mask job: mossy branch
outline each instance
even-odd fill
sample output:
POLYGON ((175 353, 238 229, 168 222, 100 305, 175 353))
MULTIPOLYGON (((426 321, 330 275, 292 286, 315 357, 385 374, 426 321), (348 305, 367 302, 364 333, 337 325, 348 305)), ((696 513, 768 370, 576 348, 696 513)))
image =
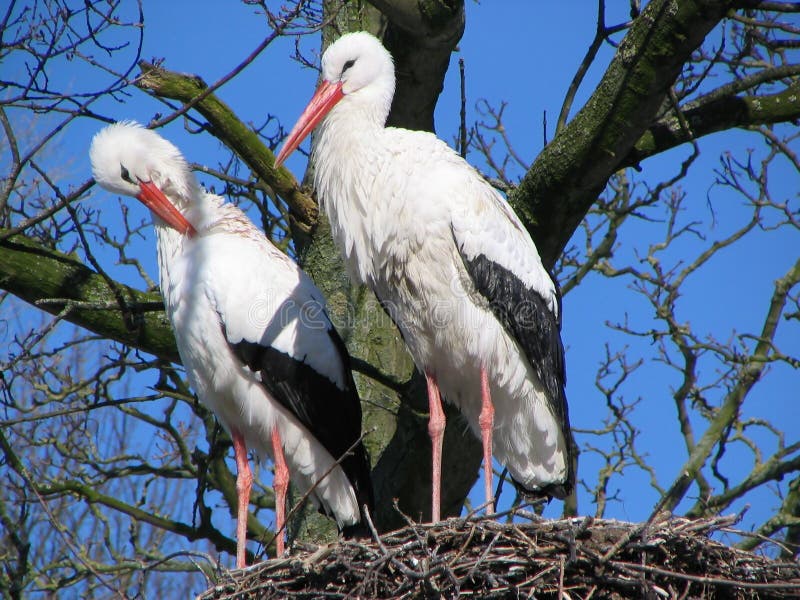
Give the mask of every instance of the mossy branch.
POLYGON ((628 31, 595 92, 575 117, 541 153, 510 198, 511 203, 532 233, 546 265, 552 265, 613 173, 617 171, 636 143, 648 129, 687 59, 732 7, 733 2, 721 0, 655 0, 647 5, 628 31))
POLYGON ((753 535, 742 540, 736 547, 746 551, 753 552, 761 545, 766 538, 774 538, 775 534, 784 528, 786 532, 782 542, 781 558, 785 560, 794 560, 800 547, 798 533, 800 529, 800 477, 796 477, 790 482, 788 493, 784 496, 780 508, 777 513, 760 526, 753 535))
POLYGON ((103 337, 135 347, 160 358, 176 363, 180 363, 173 332, 165 313, 161 296, 154 292, 144 292, 116 282, 114 291, 103 276, 85 265, 77 258, 43 246, 21 235, 15 235, 5 239, 0 239, 0 286, 25 301, 52 314, 58 315, 103 337))
POLYGON ((275 157, 252 129, 240 120, 230 108, 215 95, 206 93, 208 85, 198 76, 173 72, 145 61, 140 61, 141 76, 135 82, 136 86, 157 96, 177 100, 184 103, 194 103, 194 108, 208 120, 210 132, 238 155, 254 173, 279 194, 289 208, 290 222, 296 236, 307 236, 316 224, 318 216, 318 206, 313 197, 301 189, 298 182, 286 167, 275 169, 275 157))
POLYGON ((678 118, 673 115, 661 120, 647 130, 638 141, 624 161, 624 166, 636 166, 640 161, 689 141, 723 130, 792 121, 800 118, 800 84, 796 83, 790 87, 778 93, 769 95, 733 96, 725 96, 683 112, 683 117, 690 129, 681 126, 678 118))

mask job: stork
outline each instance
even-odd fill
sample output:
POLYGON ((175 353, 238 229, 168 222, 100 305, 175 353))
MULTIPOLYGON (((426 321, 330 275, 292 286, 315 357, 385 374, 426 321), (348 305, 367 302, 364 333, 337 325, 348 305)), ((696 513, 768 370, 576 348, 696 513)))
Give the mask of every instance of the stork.
POLYGON ((246 449, 274 457, 275 472, 277 554, 283 554, 286 492, 290 476, 301 494, 310 491, 312 500, 346 532, 355 532, 373 501, 368 458, 361 440, 361 409, 345 346, 327 316, 321 292, 295 263, 273 245, 239 208, 201 188, 177 147, 157 134, 133 122, 118 122, 95 134, 90 151, 94 180, 108 191, 137 198, 152 211, 157 241, 161 291, 188 380, 202 402, 212 410, 232 438, 237 469, 237 568, 244 568, 248 508, 252 477, 246 449))
POLYGON ((442 441, 445 423, 440 396, 457 406, 482 442, 486 504, 492 511, 492 454, 506 467, 517 487, 530 495, 565 497, 574 485, 565 384, 564 352, 560 332, 560 297, 554 280, 544 267, 532 238, 502 196, 471 166, 434 134, 385 126, 395 88, 394 60, 378 39, 365 32, 345 34, 328 48, 322 58, 322 82, 285 141, 275 161, 280 165, 313 129, 318 129, 311 156, 316 192, 331 222, 332 233, 353 277, 370 287, 398 327, 418 369, 426 376, 430 413, 428 428, 432 444, 432 520, 439 521, 442 441))

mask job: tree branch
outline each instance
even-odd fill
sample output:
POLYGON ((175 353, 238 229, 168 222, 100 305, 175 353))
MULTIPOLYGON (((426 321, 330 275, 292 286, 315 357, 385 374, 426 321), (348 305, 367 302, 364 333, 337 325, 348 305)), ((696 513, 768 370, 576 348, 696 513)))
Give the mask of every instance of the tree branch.
POLYGON ((796 83, 782 92, 770 95, 754 96, 725 96, 688 110, 682 113, 690 127, 689 131, 682 127, 677 117, 673 115, 656 123, 646 131, 623 161, 623 166, 636 166, 641 160, 660 153, 684 143, 722 130, 789 121, 800 119, 800 83, 796 83))
POLYGON ((622 166, 625 158, 652 122, 687 59, 731 8, 732 2, 721 0, 656 0, 647 5, 639 17, 635 19, 595 92, 575 117, 541 153, 509 199, 526 226, 531 231, 546 265, 551 267, 613 173, 622 166))
POLYGON ((785 276, 776 281, 775 288, 759 340, 751 357, 743 364, 739 381, 726 395, 716 414, 702 437, 697 443, 686 462, 680 470, 680 474, 670 488, 661 505, 664 510, 673 511, 683 497, 722 436, 723 432, 737 416, 740 407, 747 395, 758 380, 769 361, 769 356, 773 349, 773 339, 788 296, 792 288, 800 282, 800 260, 798 260, 785 276))
POLYGON ((238 155, 254 173, 275 190, 287 203, 290 213, 290 222, 296 237, 307 237, 317 223, 318 207, 313 197, 301 189, 299 184, 289 170, 284 167, 274 169, 274 154, 264 145, 255 132, 238 118, 229 107, 213 94, 209 94, 198 101, 194 100, 205 93, 207 85, 200 77, 173 72, 145 61, 140 61, 141 74, 136 82, 136 86, 157 96, 177 100, 185 103, 196 102, 195 109, 208 120, 210 132, 238 155))
POLYGON ((86 266, 75 257, 44 247, 19 234, 6 239, 0 239, 0 286, 25 301, 53 314, 59 315, 67 311, 67 320, 107 338, 126 344, 175 363, 180 363, 173 332, 164 312, 160 294, 143 292, 116 282, 116 292, 125 301, 128 315, 120 310, 115 293, 103 276, 86 266))

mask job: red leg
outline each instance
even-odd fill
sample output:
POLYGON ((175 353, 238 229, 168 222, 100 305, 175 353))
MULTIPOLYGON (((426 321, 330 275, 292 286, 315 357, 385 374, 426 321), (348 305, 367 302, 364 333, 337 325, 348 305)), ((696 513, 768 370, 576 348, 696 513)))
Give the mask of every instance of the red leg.
POLYGON ((432 509, 431 518, 433 523, 439 522, 440 518, 441 476, 441 469, 443 438, 446 421, 442 407, 438 385, 433 376, 426 374, 430 416, 429 417, 428 430, 432 444, 432 509))
POLYGON ((289 473, 278 428, 274 427, 272 433, 272 443, 274 458, 274 469, 273 486, 275 493, 276 533, 276 556, 280 557, 284 554, 285 516, 286 496, 288 488, 289 478, 289 473))
POLYGON ((483 449, 484 474, 487 509, 490 513, 494 512, 492 484, 492 434, 494 418, 494 410, 491 397, 486 369, 482 366, 481 371, 481 385, 482 405, 479 420, 483 449))
POLYGON ((238 569, 246 567, 245 555, 249 499, 253 478, 249 465, 244 437, 238 432, 234 430, 232 434, 237 472, 236 486, 238 499, 237 522, 237 548, 236 563, 238 569))

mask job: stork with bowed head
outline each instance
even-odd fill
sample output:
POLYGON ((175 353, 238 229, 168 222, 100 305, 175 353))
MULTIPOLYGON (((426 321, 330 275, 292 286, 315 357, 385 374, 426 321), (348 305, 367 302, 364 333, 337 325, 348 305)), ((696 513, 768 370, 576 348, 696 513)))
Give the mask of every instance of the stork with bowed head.
POLYGON ((560 297, 555 283, 543 264, 530 236, 504 198, 465 161, 434 134, 385 126, 396 84, 392 56, 373 35, 361 32, 344 35, 327 49, 322 58, 322 82, 285 142, 276 160, 280 165, 312 130, 318 128, 311 156, 316 192, 330 220, 332 233, 354 278, 370 287, 398 326, 418 368, 426 375, 430 410, 428 430, 432 441, 432 520, 439 520, 442 441, 445 423, 440 394, 459 408, 483 444, 486 505, 492 510, 492 454, 505 466, 519 489, 533 495, 565 497, 574 485, 565 381, 564 351, 560 334, 560 297))
POLYGON ((333 516, 345 534, 359 530, 365 508, 371 510, 373 501, 367 454, 361 440, 361 409, 345 347, 325 312, 323 296, 310 279, 292 260, 276 248, 239 208, 202 189, 178 149, 156 133, 132 122, 120 122, 107 127, 94 136, 90 154, 95 181, 108 191, 137 198, 152 211, 156 234, 161 290, 187 376, 199 399, 212 411, 232 437, 237 469, 237 567, 244 567, 248 509, 252 477, 246 449, 273 456, 275 467, 277 553, 282 555, 285 503, 289 476, 301 493, 309 492, 321 510, 333 516))

